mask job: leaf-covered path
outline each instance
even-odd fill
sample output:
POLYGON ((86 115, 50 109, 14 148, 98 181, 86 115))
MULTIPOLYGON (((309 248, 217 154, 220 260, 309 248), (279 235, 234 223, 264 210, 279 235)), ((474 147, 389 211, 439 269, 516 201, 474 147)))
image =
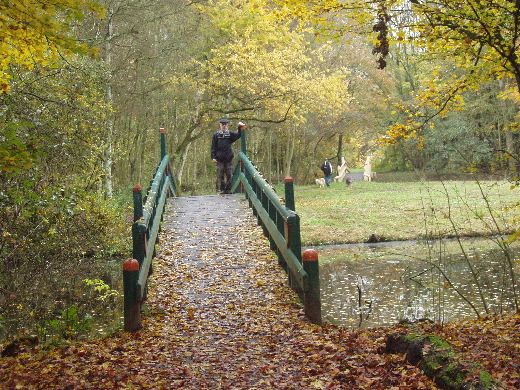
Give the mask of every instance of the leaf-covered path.
POLYGON ((327 325, 320 327, 306 322, 296 297, 287 286, 286 278, 242 196, 189 197, 172 199, 166 215, 143 321, 144 328, 135 334, 119 333, 100 341, 74 343, 66 348, 43 353, 25 351, 17 357, 0 360, 0 388, 5 389, 196 389, 433 389, 437 388, 418 369, 403 362, 402 356, 380 354, 388 329, 350 330, 327 325))

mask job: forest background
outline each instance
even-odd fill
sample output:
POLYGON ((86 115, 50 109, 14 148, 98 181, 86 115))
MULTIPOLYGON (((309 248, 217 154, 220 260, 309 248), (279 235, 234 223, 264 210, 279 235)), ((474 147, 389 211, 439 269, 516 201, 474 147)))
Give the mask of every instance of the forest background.
POLYGON ((351 168, 360 168, 368 155, 372 155, 377 172, 410 170, 438 174, 472 172, 516 182, 520 64, 518 58, 519 10, 516 2, 502 0, 457 4, 447 1, 244 1, 126 0, 110 1, 58 0, 48 3, 13 1, 1 5, 0 110, 0 279, 0 328, 3 336, 32 323, 39 325, 41 334, 77 332, 94 320, 80 313, 110 317, 107 307, 117 308, 119 262, 113 261, 130 248, 127 200, 135 183, 146 187, 160 156, 158 129, 164 126, 178 188, 185 194, 215 193, 214 166, 209 157, 210 140, 221 116, 229 117, 232 123, 247 122, 248 155, 270 182, 277 183, 290 174, 298 184, 308 184, 321 174, 318 166, 327 157, 337 163, 343 155, 351 168))

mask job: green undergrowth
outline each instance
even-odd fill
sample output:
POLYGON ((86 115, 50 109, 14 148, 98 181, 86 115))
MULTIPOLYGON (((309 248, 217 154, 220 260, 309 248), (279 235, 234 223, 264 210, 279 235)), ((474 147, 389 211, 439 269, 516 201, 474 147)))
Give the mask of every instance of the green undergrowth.
POLYGON ((438 335, 417 333, 409 333, 395 338, 395 335, 390 336, 393 344, 397 349, 390 352, 405 352, 405 356, 407 361, 414 365, 418 365, 427 377, 431 378, 442 390, 480 390, 497 388, 499 385, 492 377, 488 371, 479 363, 464 358, 464 356, 457 354, 448 342, 438 335), (394 342, 399 339, 403 337, 402 341, 394 342))
MULTIPOLYGON (((36 337, 39 343, 54 345, 72 340, 100 336, 119 330, 122 322, 122 282, 121 261, 131 253, 131 211, 128 200, 116 197, 107 201, 92 194, 82 194, 76 198, 65 201, 59 199, 53 203, 51 198, 45 208, 38 204, 17 217, 16 223, 6 228, 4 234, 3 249, 0 253, 0 342, 4 343, 26 337, 36 337)), ((6 215, 14 210, 14 206, 3 210, 6 215)))

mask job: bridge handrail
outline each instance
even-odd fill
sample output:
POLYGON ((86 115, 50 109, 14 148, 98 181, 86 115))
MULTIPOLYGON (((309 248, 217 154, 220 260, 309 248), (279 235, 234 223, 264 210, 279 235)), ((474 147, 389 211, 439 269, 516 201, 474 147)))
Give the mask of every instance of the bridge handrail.
POLYGON ((142 301, 146 300, 148 277, 151 273, 152 267, 152 260, 155 255, 155 246, 159 234, 167 197, 177 196, 177 191, 171 170, 169 157, 165 151, 165 138, 164 131, 161 127, 161 160, 155 172, 143 203, 142 188, 138 185, 134 187, 134 222, 132 226, 132 237, 133 245, 132 258, 125 261, 123 265, 124 313, 124 331, 135 331, 141 328, 141 321, 140 314, 142 301))
POLYGON ((232 188, 237 188, 239 181, 242 186, 250 203, 264 230, 271 243, 271 248, 279 252, 283 259, 283 263, 290 269, 298 284, 299 288, 303 291, 308 291, 308 276, 303 267, 301 257, 301 246, 299 240, 299 216, 293 211, 288 209, 281 201, 279 196, 266 181, 244 153, 240 151, 239 156, 243 169, 238 172, 237 182, 232 188), (290 233, 296 229, 298 230, 297 235, 296 242, 290 238, 290 233))
POLYGON ((133 223, 138 234, 132 237, 137 238, 136 247, 132 256, 140 262, 139 276, 137 286, 138 300, 143 300, 147 283, 147 279, 150 272, 151 263, 154 256, 155 248, 166 203, 166 198, 170 196, 176 196, 176 190, 174 182, 170 175, 169 156, 165 155, 157 169, 149 189, 148 189, 143 208, 143 214, 141 218, 133 223))
POLYGON ((269 198, 269 199, 280 214, 286 218, 292 215, 295 215, 296 213, 285 206, 280 199, 280 197, 264 178, 262 174, 256 168, 246 155, 245 153, 241 152, 237 155, 244 166, 244 172, 249 173, 250 177, 258 184, 261 189, 269 198))
MULTIPOLYGON (((232 192, 237 192, 239 188, 245 194, 254 213, 263 229, 265 235, 269 238, 271 249, 277 253, 280 265, 288 272, 290 285, 303 298, 306 314, 313 323, 321 323, 321 305, 319 281, 319 271, 317 261, 303 261, 301 251, 300 220, 298 214, 288 206, 294 207, 294 199, 287 199, 288 189, 286 181, 286 200, 284 205, 278 195, 252 163, 243 151, 238 154, 239 160, 236 167, 232 187, 232 192)), ((292 179, 290 183, 292 187, 292 179)))

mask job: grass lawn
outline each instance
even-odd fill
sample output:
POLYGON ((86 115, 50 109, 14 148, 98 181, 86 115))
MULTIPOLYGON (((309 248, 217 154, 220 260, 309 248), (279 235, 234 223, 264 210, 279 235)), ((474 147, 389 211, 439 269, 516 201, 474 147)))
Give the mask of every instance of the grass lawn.
MULTIPOLYGON (((453 181, 380 182, 355 182, 349 188, 343 183, 332 183, 330 187, 320 188, 316 186, 295 186, 295 208, 301 220, 302 245, 334 244, 366 242, 373 233, 380 240, 386 241, 419 239, 429 237, 435 237, 441 234, 448 236, 479 236, 500 233, 513 233, 516 220, 520 214, 518 209, 514 205, 518 200, 518 189, 512 189, 510 183, 505 181, 482 181, 453 181)), ((276 190, 283 194, 283 185, 276 190)))

